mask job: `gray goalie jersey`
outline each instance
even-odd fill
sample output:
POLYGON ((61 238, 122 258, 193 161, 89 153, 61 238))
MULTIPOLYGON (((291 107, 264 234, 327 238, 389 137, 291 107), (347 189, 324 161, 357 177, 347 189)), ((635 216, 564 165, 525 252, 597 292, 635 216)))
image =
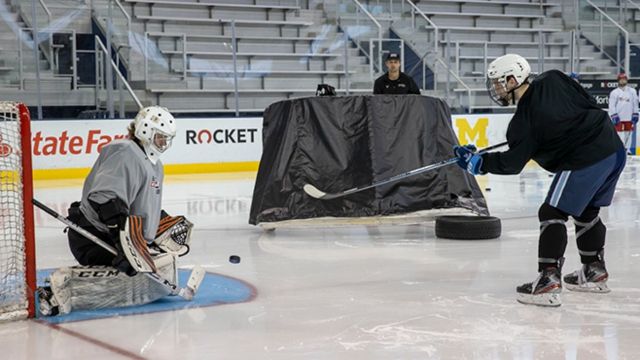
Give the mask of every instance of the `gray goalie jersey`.
POLYGON ((101 222, 97 213, 90 204, 89 200, 99 204, 105 203, 111 199, 120 198, 129 208, 129 215, 137 215, 143 217, 143 232, 146 240, 151 243, 155 237, 160 217, 162 195, 163 173, 163 164, 159 161, 154 165, 147 159, 143 150, 133 141, 128 139, 115 141, 103 147, 98 158, 84 183, 80 208, 82 212, 90 223, 99 230, 103 232, 108 232, 106 225, 101 222))

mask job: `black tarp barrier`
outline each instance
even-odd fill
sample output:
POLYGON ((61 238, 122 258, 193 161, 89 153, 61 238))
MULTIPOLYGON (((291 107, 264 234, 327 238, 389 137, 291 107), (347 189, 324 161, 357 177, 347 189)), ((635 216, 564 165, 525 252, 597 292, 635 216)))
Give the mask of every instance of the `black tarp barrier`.
POLYGON ((361 217, 377 215, 394 215, 430 209, 463 208, 488 216, 486 203, 475 179, 457 166, 452 165, 334 200, 317 200, 305 194, 301 187, 307 182, 326 192, 337 192, 364 185, 452 157, 452 149, 457 141, 451 125, 451 116, 445 101, 427 96, 406 96, 378 95, 372 96, 314 97, 282 101, 271 105, 264 111, 263 132, 263 151, 253 195, 249 223, 253 224, 320 217, 361 217))

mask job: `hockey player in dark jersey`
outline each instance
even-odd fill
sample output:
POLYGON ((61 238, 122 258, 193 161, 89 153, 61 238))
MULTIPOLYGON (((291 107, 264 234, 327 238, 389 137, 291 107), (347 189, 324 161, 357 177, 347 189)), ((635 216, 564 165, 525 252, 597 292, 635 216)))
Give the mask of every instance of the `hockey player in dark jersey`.
POLYGON ((176 284, 175 257, 188 252, 191 224, 182 217, 171 217, 161 210, 163 182, 163 165, 159 158, 169 148, 176 133, 175 119, 164 107, 152 106, 141 110, 128 128, 129 138, 112 142, 104 147, 84 183, 81 201, 73 203, 70 208, 68 219, 117 250, 117 256, 69 228, 68 239, 71 252, 81 266, 58 268, 47 280, 49 285, 38 290, 40 312, 44 315, 64 314, 76 309, 91 309, 144 304, 168 295, 167 288, 138 273, 137 269, 123 252, 123 241, 131 241, 136 244, 141 256, 146 257, 160 275, 176 284), (149 247, 158 249, 153 255, 149 251, 149 247))
POLYGON ((561 306, 562 279, 561 274, 567 240, 566 223, 571 216, 575 225, 576 238, 582 265, 580 269, 564 277, 565 286, 570 290, 593 292, 609 292, 607 285, 608 274, 605 266, 604 251, 606 227, 599 217, 600 208, 611 204, 616 184, 625 164, 625 149, 607 113, 599 108, 590 95, 577 83, 559 71, 553 70, 545 72, 532 79, 528 62, 519 55, 508 54, 494 60, 488 68, 487 85, 491 98, 500 105, 518 105, 506 134, 509 151, 477 155, 473 146, 455 147, 454 152, 459 158, 458 164, 472 174, 519 174, 529 160, 535 160, 541 167, 556 174, 545 200, 539 209, 540 232, 538 252, 538 276, 534 281, 517 287, 518 301, 522 303, 549 306, 561 306))

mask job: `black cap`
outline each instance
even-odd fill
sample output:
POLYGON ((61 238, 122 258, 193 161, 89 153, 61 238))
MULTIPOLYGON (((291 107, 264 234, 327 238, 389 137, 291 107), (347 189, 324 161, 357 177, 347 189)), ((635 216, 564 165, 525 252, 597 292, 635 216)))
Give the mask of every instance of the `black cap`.
POLYGON ((389 53, 386 59, 387 61, 390 60, 396 60, 400 61, 400 55, 397 53, 392 52, 390 53, 389 53))

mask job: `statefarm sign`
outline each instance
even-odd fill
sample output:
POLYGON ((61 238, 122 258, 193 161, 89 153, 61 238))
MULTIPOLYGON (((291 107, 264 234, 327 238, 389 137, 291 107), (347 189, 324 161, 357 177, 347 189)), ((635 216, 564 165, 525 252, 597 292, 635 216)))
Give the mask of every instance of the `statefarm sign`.
POLYGON ((100 152, 103 146, 114 140, 126 138, 127 134, 117 134, 112 136, 105 134, 99 129, 93 129, 82 135, 70 135, 68 131, 64 131, 58 136, 55 135, 45 136, 42 131, 38 131, 32 134, 33 155, 38 156, 69 155, 79 155, 84 154, 88 155, 100 152))
MULTIPOLYGON (((221 119, 178 119, 178 130, 171 149, 161 157, 164 164, 182 164, 259 161, 262 150, 262 118, 223 118, 221 119)), ((62 120, 58 121, 32 121, 32 146, 34 169, 45 169, 87 168, 92 166, 103 147, 112 141, 128 137, 126 129, 131 120, 62 120)))

